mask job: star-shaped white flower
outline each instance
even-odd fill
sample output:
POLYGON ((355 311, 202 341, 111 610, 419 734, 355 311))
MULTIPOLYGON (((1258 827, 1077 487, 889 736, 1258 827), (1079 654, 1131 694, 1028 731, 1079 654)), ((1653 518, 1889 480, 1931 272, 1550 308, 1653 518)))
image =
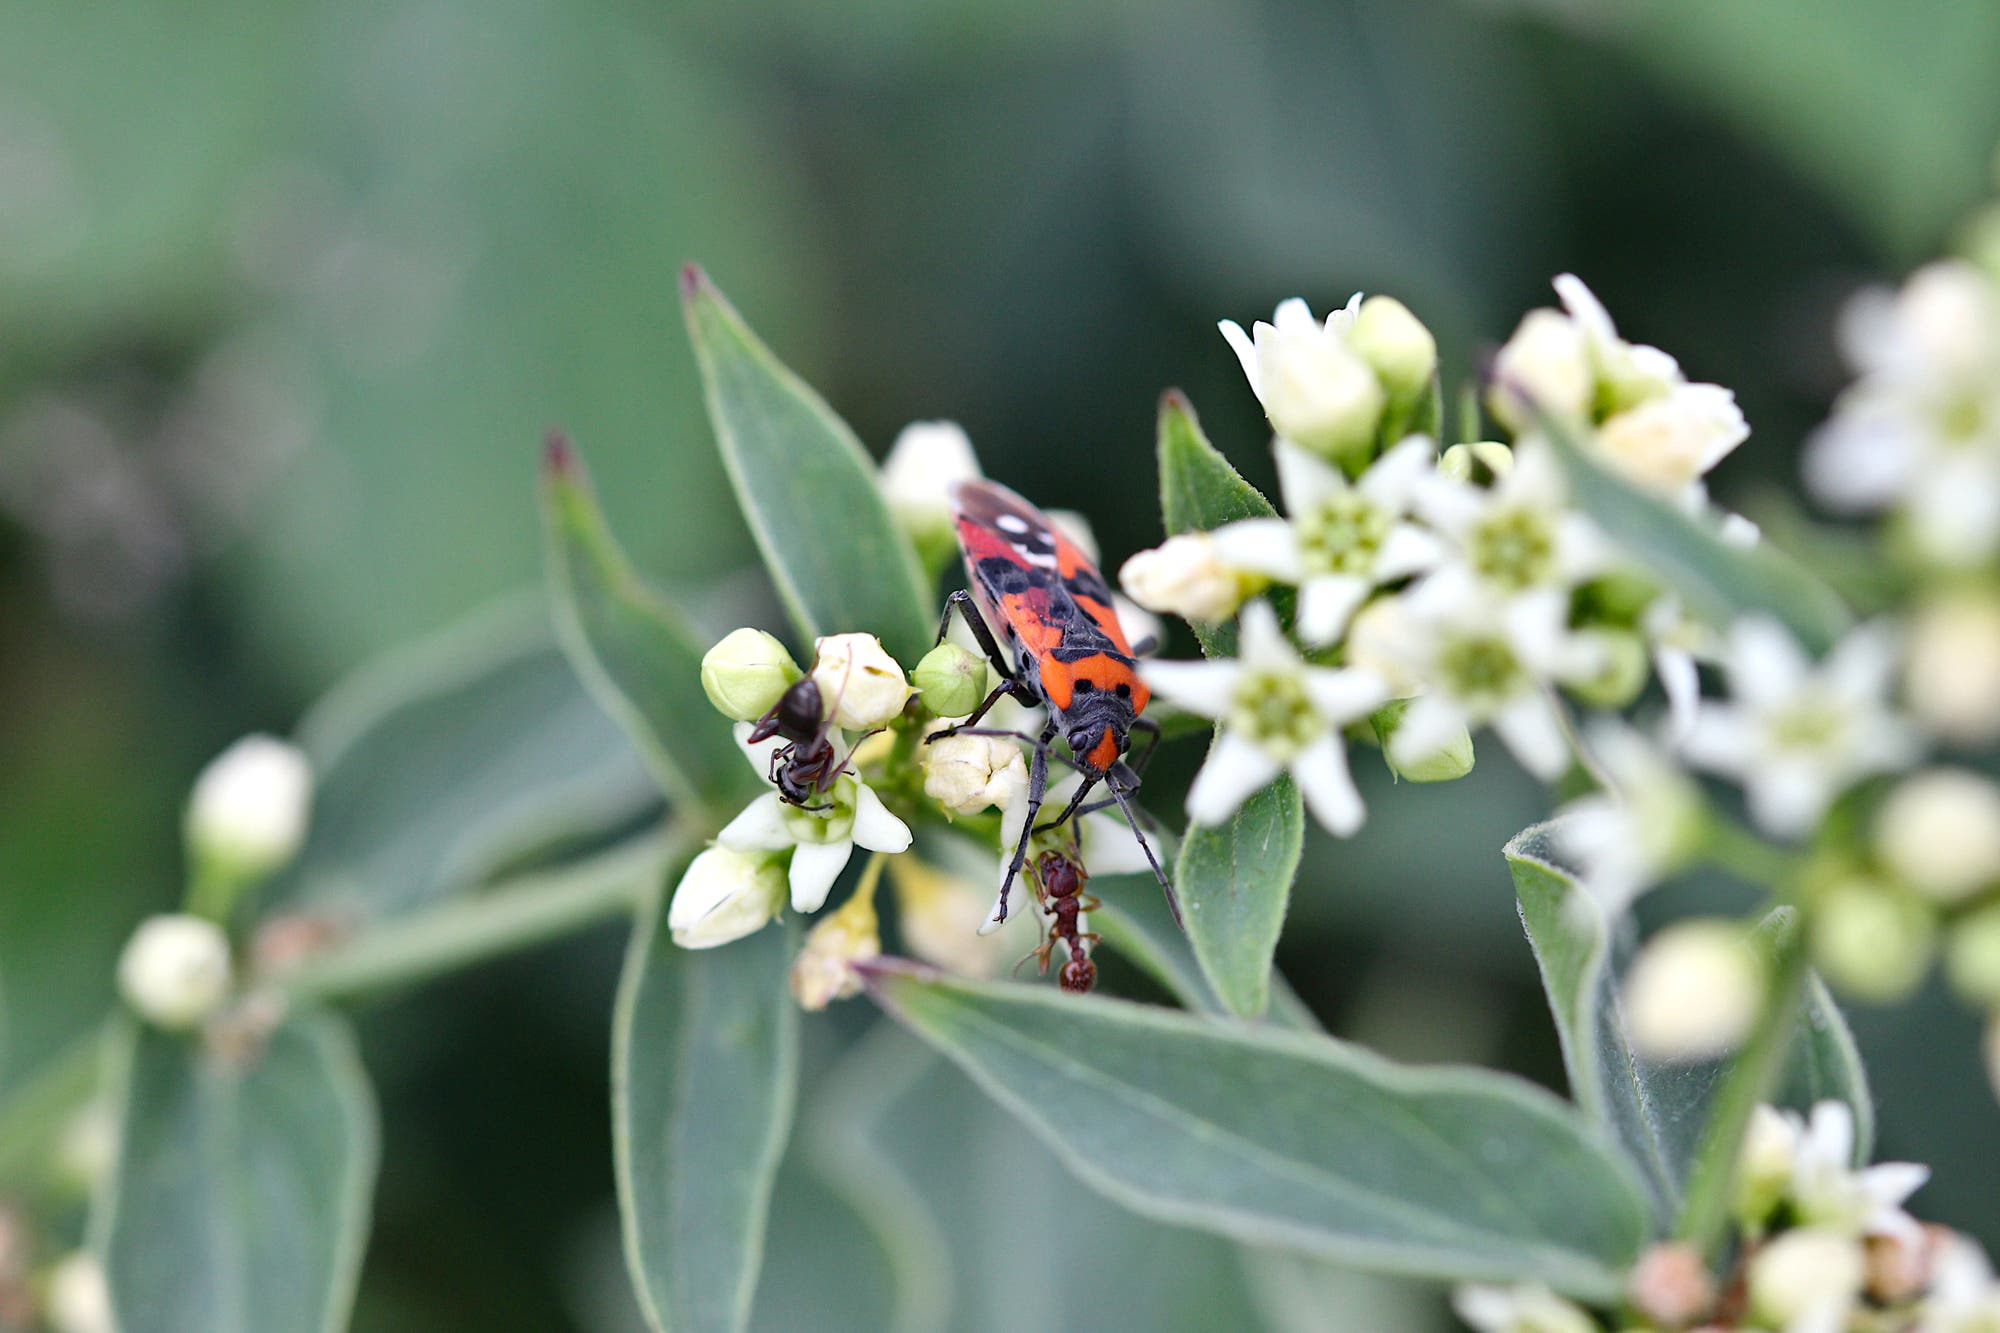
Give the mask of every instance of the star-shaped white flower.
POLYGON ((1857 1169, 1853 1163, 1856 1143, 1853 1113, 1847 1104, 1827 1099, 1813 1106, 1809 1120, 1790 1110, 1778 1113, 1793 1142, 1790 1197, 1804 1224, 1849 1228, 1868 1234, 1915 1236, 1919 1227, 1901 1205, 1930 1178, 1929 1168, 1918 1163, 1888 1162, 1857 1169))
POLYGON ((1365 811, 1348 769, 1341 728, 1368 715, 1388 700, 1388 686, 1376 673, 1355 668, 1335 669, 1308 666, 1286 639, 1270 604, 1260 601, 1245 606, 1239 621, 1239 658, 1200 662, 1156 663, 1143 668, 1145 679, 1157 694, 1194 713, 1221 721, 1221 733, 1188 796, 1188 816, 1197 825, 1216 825, 1229 819, 1250 795, 1289 770, 1316 818, 1330 831, 1346 837, 1360 828, 1365 811))
POLYGON ((1682 747, 1691 761, 1743 784, 1754 820, 1773 835, 1793 839, 1808 833, 1839 794, 1861 778, 1906 766, 1919 752, 1914 732, 1886 705, 1898 649, 1886 627, 1875 623, 1850 632, 1820 664, 1813 664, 1790 634, 1773 620, 1754 616, 1732 625, 1722 657, 1733 699, 1728 703, 1704 701, 1682 747))
POLYGON ((1487 596, 1509 597, 1537 589, 1568 589, 1607 568, 1612 552, 1595 523, 1568 505, 1567 487, 1557 460, 1545 444, 1529 440, 1514 451, 1512 466, 1488 488, 1434 474, 1422 478, 1415 498, 1416 511, 1449 542, 1454 557, 1446 568, 1454 577, 1477 580, 1487 596))
POLYGON ((1587 678, 1601 665, 1596 646, 1567 627, 1569 595, 1564 588, 1544 587, 1499 599, 1456 564, 1426 577, 1399 597, 1402 610, 1377 649, 1399 664, 1398 676, 1422 684, 1399 725, 1399 737, 1416 753, 1443 745, 1461 731, 1489 724, 1527 770, 1546 781, 1559 777, 1570 763, 1571 749, 1552 684, 1587 678))
POLYGON ((1431 472, 1436 447, 1429 439, 1415 435, 1381 455, 1355 483, 1326 461, 1283 439, 1274 446, 1281 492, 1289 518, 1248 519, 1225 525, 1209 534, 1224 564, 1299 587, 1297 630, 1307 644, 1323 645, 1338 641, 1352 616, 1374 588, 1430 568, 1443 558, 1444 549, 1434 536, 1407 519, 1421 481, 1431 472))
POLYGON ((1696 834, 1702 800, 1698 787, 1666 753, 1624 724, 1606 721, 1593 726, 1588 734, 1590 748, 1610 786, 1570 802, 1558 811, 1555 840, 1576 863, 1583 882, 1608 917, 1615 918, 1641 893, 1680 862, 1696 834))
POLYGON ((786 805, 775 790, 756 799, 716 836, 719 845, 740 852, 793 850, 788 875, 793 909, 803 914, 818 911, 857 845, 872 851, 899 853, 909 849, 913 837, 906 823, 887 810, 873 790, 852 775, 844 773, 824 796, 825 809, 812 810, 786 805))

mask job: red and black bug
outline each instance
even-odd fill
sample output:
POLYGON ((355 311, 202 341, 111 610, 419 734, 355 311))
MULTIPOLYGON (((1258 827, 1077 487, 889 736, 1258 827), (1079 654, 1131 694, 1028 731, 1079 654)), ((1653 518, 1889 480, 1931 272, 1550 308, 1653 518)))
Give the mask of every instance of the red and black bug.
POLYGON ((1020 736, 1033 750, 1027 818, 1003 880, 995 921, 1006 920, 1008 891, 1021 870, 1046 791, 1050 744, 1060 735, 1083 781, 1063 812, 1045 828, 1057 827, 1084 811, 1087 794, 1101 781, 1134 830, 1178 920, 1179 910, 1171 886, 1140 829, 1129 799, 1140 783, 1136 770, 1125 762, 1132 731, 1148 732, 1156 743, 1158 728, 1142 715, 1150 694, 1136 669, 1134 651, 1118 621, 1110 589, 1090 559, 1040 511, 1006 487, 987 480, 958 483, 951 491, 958 537, 971 587, 950 596, 938 632, 942 642, 954 610, 964 619, 1002 681, 965 723, 940 734, 987 734, 975 725, 1004 696, 1048 711, 1048 722, 1039 737, 1020 736))

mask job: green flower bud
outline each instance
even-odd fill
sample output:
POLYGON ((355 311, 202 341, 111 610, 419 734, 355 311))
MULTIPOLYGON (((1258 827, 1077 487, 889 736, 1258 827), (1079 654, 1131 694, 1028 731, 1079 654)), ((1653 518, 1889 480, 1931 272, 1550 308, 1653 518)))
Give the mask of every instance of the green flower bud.
POLYGON ((1623 709, 1634 701, 1643 690, 1650 676, 1650 661, 1646 644, 1638 634, 1628 630, 1610 629, 1583 630, 1580 635, 1591 643, 1600 654, 1599 668, 1593 675, 1568 685, 1568 692, 1586 704, 1613 710, 1623 709))
POLYGON ((2000 905, 1992 905, 1976 911, 1952 925, 1945 947, 1946 974, 1953 986, 1969 1003, 2000 1010, 2000 905))
POLYGON ((1470 733, 1462 727, 1443 744, 1419 751, 1409 745, 1399 724, 1410 700, 1395 700, 1375 713, 1370 720, 1383 746, 1384 756, 1392 771, 1402 778, 1419 783, 1442 782, 1464 777, 1472 770, 1475 758, 1470 733))
POLYGON ((707 652, 701 664, 701 683, 710 701, 724 715, 736 721, 754 721, 775 705, 789 687, 802 678, 802 673, 780 640, 761 630, 742 627, 730 633, 707 652))
POLYGON ((1814 961, 1826 978, 1847 993, 1871 1002, 1885 1003, 1906 997, 1923 978, 1933 954, 1935 929, 1932 912, 1925 905, 1887 887, 1863 881, 1851 881, 1831 888, 1817 901, 1811 918, 1814 961))
POLYGON ((1349 335, 1349 345, 1373 368, 1386 389, 1393 395, 1406 395, 1424 387, 1437 367, 1436 341, 1426 326, 1401 302, 1391 297, 1378 295, 1363 299, 1349 335))
POLYGON ((1506 475, 1511 469, 1513 461, 1512 453, 1508 446, 1493 440, 1472 443, 1456 444, 1445 450, 1438 463, 1438 472, 1449 479, 1483 485, 1506 475))
POLYGON ((912 675, 912 680, 926 708, 939 717, 960 718, 972 714, 987 694, 987 664, 984 658, 957 644, 945 642, 932 649, 917 665, 912 675))

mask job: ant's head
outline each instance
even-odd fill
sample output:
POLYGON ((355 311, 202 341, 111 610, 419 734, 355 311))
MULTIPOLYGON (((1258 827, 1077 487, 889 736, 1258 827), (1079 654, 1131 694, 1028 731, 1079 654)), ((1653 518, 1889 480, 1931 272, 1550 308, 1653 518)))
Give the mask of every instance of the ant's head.
POLYGON ((1084 878, 1080 867, 1060 851, 1044 851, 1037 860, 1037 876, 1046 894, 1051 898, 1060 899, 1073 897, 1081 891, 1084 878))

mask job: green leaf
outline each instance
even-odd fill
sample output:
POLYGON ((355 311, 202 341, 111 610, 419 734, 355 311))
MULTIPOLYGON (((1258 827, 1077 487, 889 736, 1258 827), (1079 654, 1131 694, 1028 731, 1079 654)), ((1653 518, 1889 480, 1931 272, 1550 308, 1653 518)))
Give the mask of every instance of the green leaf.
POLYGON ((871 990, 888 1011, 957 1064, 1041 1137, 1079 1178, 1135 1212, 1167 1221, 1365 1267, 1452 1280, 1536 1280, 1588 1300, 1614 1300, 1622 1271, 1647 1237, 1646 1196, 1627 1168, 1566 1105, 1510 1077, 1481 1070, 1407 1069, 1331 1039, 1220 1024, 1145 1006, 951 978, 905 966, 881 965, 871 970, 871 990))
POLYGON ((346 929, 428 907, 554 849, 602 839, 658 805, 657 785, 617 727, 592 700, 548 630, 542 596, 537 594, 505 603, 412 647, 385 656, 348 679, 308 712, 299 733, 317 774, 312 825, 299 861, 266 891, 265 902, 275 908, 327 913, 346 929))
POLYGON ((615 1163, 628 1269, 652 1327, 664 1331, 744 1328, 761 1263, 772 1187, 790 1129, 796 1082, 797 1012, 786 981, 797 932, 773 926, 724 948, 686 951, 673 943, 658 904, 637 926, 625 966, 614 1025, 613 1098, 615 1163))
POLYGON ((1679 594, 1692 614, 1720 628, 1742 616, 1755 614, 1776 618, 1815 654, 1823 652, 1848 628, 1852 618, 1838 597, 1809 571, 1764 541, 1748 548, 1725 542, 1712 520, 1693 515, 1632 484, 1586 455, 1558 424, 1544 417, 1542 424, 1566 470, 1576 504, 1605 530, 1629 556, 1679 594))
MULTIPOLYGON (((1645 1059, 1633 1050, 1618 1013, 1619 957, 1613 937, 1614 923, 1607 921, 1595 898, 1556 857, 1552 845, 1556 824, 1548 822, 1525 830, 1505 847, 1521 918, 1541 971, 1575 1101, 1638 1164, 1654 1197, 1657 1217, 1667 1223, 1676 1211, 1728 1061, 1662 1063, 1645 1059)), ((1813 979, 1779 1096, 1780 1103, 1802 1109, 1827 1096, 1846 1101, 1854 1110, 1860 1139, 1872 1138, 1873 1114, 1865 1077, 1845 1022, 1820 983, 1813 979)))
POLYGON ((270 1330, 337 1330, 345 1327, 367 1234, 378 1151, 376 1108, 345 1021, 326 1013, 307 1013, 287 1021, 258 1046, 223 1051, 201 1041, 146 1029, 128 1034, 117 1167, 92 1219, 93 1244, 103 1256, 120 1327, 126 1333, 266 1333, 270 1330))
POLYGON ((541 489, 548 561, 559 634, 579 674, 649 762, 669 796, 722 810, 751 800, 762 788, 732 737, 730 723, 709 704, 699 679, 703 648, 698 634, 678 608, 642 581, 609 531, 579 456, 562 437, 552 437, 546 450, 541 489))
MULTIPOLYGON (((1105 946, 1129 959, 1191 1012, 1226 1016, 1226 1012, 1203 974, 1187 937, 1175 923, 1163 897, 1151 876, 1130 875, 1092 879, 1091 890, 1101 902, 1090 914, 1091 928, 1101 934, 1105 946)), ((1322 1030, 1315 1016, 1278 973, 1271 972, 1271 999, 1266 1020, 1302 1031, 1317 1032, 1322 1030)))
MULTIPOLYGON (((1189 401, 1176 389, 1165 392, 1159 405, 1157 442, 1163 523, 1168 536, 1194 531, 1206 531, 1245 518, 1274 517, 1277 512, 1267 499, 1240 476, 1223 455, 1209 442, 1189 401)), ((1191 625, 1207 656, 1228 656, 1235 651, 1236 633, 1233 625, 1196 624, 1191 625)), ((1281 594, 1280 616, 1289 624, 1290 594, 1281 594)))
POLYGON ((1268 1001, 1270 971, 1301 854, 1304 826, 1302 798, 1289 776, 1284 776, 1252 795, 1226 824, 1190 827, 1183 840, 1174 875, 1187 933, 1204 975, 1227 1010, 1243 1018, 1262 1015, 1268 1001))
POLYGON ((876 483, 874 466, 851 430, 818 395, 775 357, 701 271, 691 266, 683 275, 683 304, 706 388, 710 417, 739 502, 772 576, 800 633, 808 637, 853 631, 874 632, 897 659, 911 667, 935 640, 935 616, 914 548, 893 521, 876 483))

